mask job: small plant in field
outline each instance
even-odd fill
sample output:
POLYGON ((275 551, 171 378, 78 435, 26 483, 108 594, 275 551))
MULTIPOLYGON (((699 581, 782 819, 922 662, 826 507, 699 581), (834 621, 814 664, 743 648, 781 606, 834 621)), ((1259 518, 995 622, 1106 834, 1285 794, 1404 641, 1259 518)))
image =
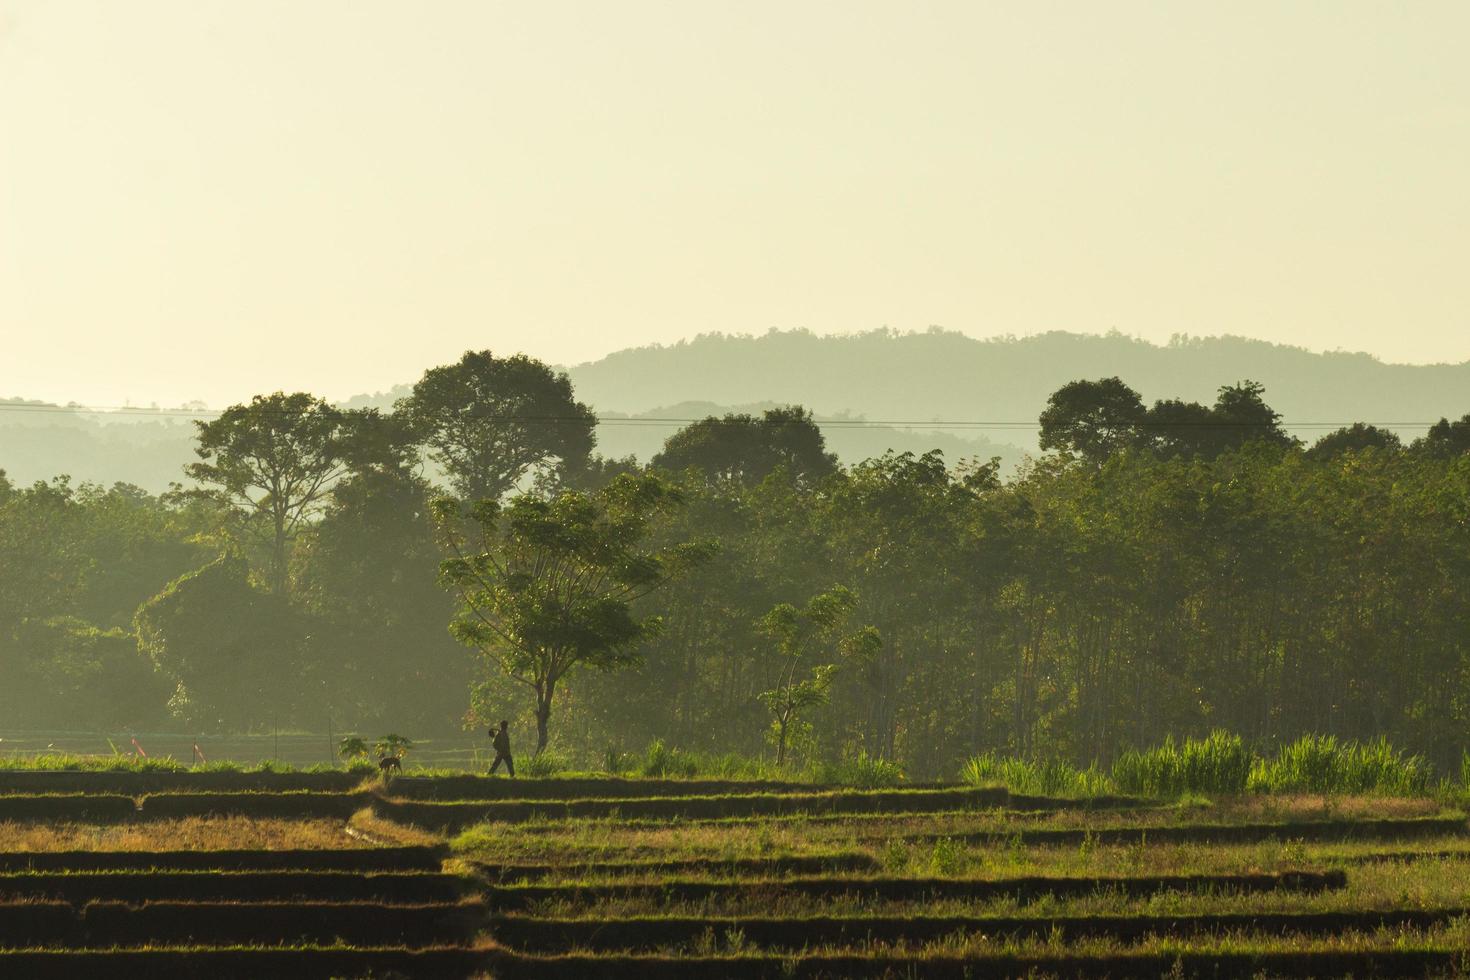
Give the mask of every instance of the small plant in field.
POLYGON ((370 750, 368 743, 360 737, 350 736, 339 740, 337 751, 339 756, 350 765, 356 760, 366 760, 370 750))
POLYGON ((726 930, 724 938, 726 951, 730 954, 738 955, 748 950, 750 945, 743 930, 735 927, 726 930))
POLYGON ((961 848, 952 838, 942 837, 934 842, 929 858, 929 868, 932 873, 941 876, 948 876, 957 873, 960 869, 963 857, 961 848))
POLYGON ((390 733, 381 737, 375 742, 374 749, 380 756, 391 757, 402 759, 413 747, 413 743, 410 739, 394 733, 390 733))
POLYGON ((618 775, 636 771, 639 766, 639 761, 636 755, 628 753, 621 752, 609 747, 604 754, 603 771, 611 775, 618 775))
POLYGON ((884 868, 890 872, 897 873, 907 868, 911 858, 910 846, 902 840, 894 839, 889 841, 884 851, 882 861, 884 868))

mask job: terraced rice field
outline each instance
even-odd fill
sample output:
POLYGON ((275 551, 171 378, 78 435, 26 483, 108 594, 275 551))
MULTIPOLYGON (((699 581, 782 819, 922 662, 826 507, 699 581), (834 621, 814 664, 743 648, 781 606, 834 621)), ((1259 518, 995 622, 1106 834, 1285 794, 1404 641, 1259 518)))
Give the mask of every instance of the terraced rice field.
POLYGON ((337 774, 255 774, 229 779, 98 773, 0 773, 0 976, 299 977, 1045 977, 1426 977, 1470 974, 1470 841, 1465 816, 1430 801, 1262 797, 1189 807, 1120 798, 1084 803, 1013 796, 1000 789, 929 787, 867 792, 775 783, 401 778, 389 786, 350 783, 337 774))

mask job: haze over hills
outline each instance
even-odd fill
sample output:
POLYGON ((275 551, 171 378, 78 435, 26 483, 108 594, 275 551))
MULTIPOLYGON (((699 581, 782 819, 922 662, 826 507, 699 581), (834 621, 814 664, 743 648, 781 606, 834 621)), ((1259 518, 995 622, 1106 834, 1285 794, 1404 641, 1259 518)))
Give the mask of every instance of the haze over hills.
MULTIPOLYGON (((1321 353, 1237 337, 1177 338, 1163 347, 1119 334, 1087 335, 1056 332, 1032 337, 979 340, 935 328, 923 333, 878 332, 824 337, 804 331, 773 331, 760 336, 705 335, 675 345, 632 348, 568 369, 578 397, 608 420, 598 430, 600 453, 648 459, 684 420, 797 402, 831 424, 825 427, 830 447, 848 464, 892 449, 920 452, 939 447, 949 459, 999 456, 1006 471, 1036 446, 1034 424, 1050 392, 1071 380, 1119 375, 1148 400, 1173 397, 1210 402, 1219 386, 1250 378, 1266 385, 1266 399, 1308 442, 1325 430, 1304 423, 1388 422, 1408 439, 1421 434, 1425 423, 1470 412, 1470 362, 1448 365, 1399 365, 1356 353, 1321 353), (927 428, 935 422, 966 424, 946 429, 927 428), (854 425, 861 419, 885 425, 854 425)), ((181 467, 192 459, 193 426, 171 415, 15 411, 0 404, 0 467, 19 483, 70 473, 74 482, 131 482, 155 492, 182 478, 181 467)), ((409 378, 388 392, 353 396, 343 405, 388 407, 413 384, 409 378)))

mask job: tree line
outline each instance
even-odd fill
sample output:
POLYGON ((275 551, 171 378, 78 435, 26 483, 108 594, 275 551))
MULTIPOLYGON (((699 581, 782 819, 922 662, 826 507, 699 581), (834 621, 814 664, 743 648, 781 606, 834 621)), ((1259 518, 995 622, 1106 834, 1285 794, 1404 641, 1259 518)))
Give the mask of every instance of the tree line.
POLYGON ((803 408, 706 419, 675 432, 648 465, 596 455, 593 416, 564 377, 530 358, 473 353, 429 372, 391 412, 341 410, 305 393, 263 395, 200 424, 190 484, 160 495, 58 479, 24 488, 0 482, 0 727, 258 730, 270 726, 442 733, 507 717, 538 742, 589 761, 659 739, 684 748, 806 761, 864 754, 900 764, 912 775, 954 775, 963 759, 989 752, 1107 762, 1129 748, 1226 727, 1264 746, 1314 732, 1364 740, 1383 735, 1444 765, 1457 764, 1465 740, 1470 614, 1470 417, 1440 422, 1411 444, 1363 422, 1304 445, 1287 434, 1258 384, 1225 385, 1213 405, 1143 399, 1118 378, 1073 382, 1054 392, 1040 418, 1042 454, 1005 479, 994 462, 896 452, 841 468, 803 408))

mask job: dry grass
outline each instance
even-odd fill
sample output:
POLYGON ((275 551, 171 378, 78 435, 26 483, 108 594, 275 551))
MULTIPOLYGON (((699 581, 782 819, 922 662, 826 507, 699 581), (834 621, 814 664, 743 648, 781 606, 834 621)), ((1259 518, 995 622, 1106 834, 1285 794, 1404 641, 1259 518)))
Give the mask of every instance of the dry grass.
POLYGON ((0 823, 0 849, 23 852, 50 851, 136 851, 253 849, 268 850, 370 847, 371 843, 348 836, 340 822, 328 820, 291 820, 231 816, 198 817, 133 824, 100 825, 69 823, 44 824, 28 823, 0 823))
POLYGON ((397 846, 436 846, 444 843, 443 837, 429 833, 418 828, 397 823, 380 818, 368 807, 356 812, 349 820, 347 833, 357 840, 376 846, 390 845, 397 846))

